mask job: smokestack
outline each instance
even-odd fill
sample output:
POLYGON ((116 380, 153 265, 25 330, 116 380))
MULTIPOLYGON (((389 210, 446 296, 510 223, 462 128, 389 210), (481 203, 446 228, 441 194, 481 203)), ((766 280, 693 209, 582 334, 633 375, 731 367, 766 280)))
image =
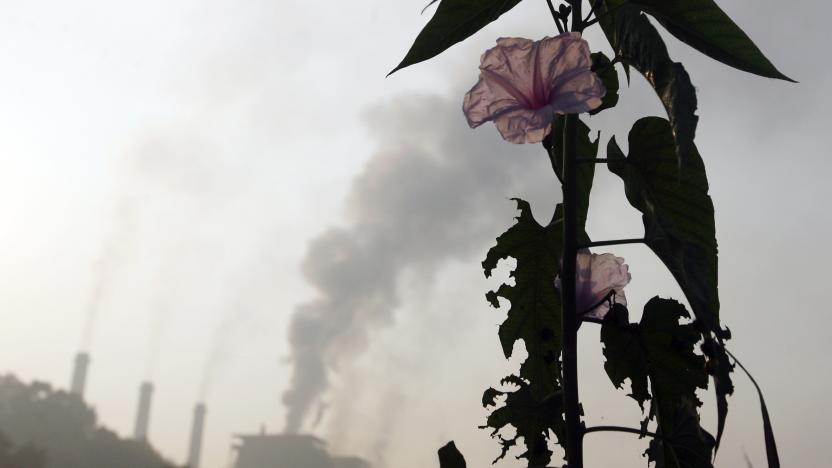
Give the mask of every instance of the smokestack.
POLYGON ((134 439, 138 441, 146 441, 147 439, 150 415, 151 399, 153 391, 153 384, 149 382, 143 382, 140 387, 140 392, 134 431, 134 439))
POLYGON ((205 403, 198 403, 195 407, 188 456, 186 467, 190 468, 199 468, 202 441, 206 411, 205 403))
POLYGON ((90 363, 90 357, 88 353, 84 352, 78 352, 75 358, 75 363, 73 371, 70 389, 70 393, 83 398, 89 363, 90 363))

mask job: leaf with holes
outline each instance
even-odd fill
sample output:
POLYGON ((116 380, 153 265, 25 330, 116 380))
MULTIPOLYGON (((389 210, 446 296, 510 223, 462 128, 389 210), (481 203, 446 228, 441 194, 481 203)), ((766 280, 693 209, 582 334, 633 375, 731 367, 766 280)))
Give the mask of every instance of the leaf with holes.
POLYGON ((663 422, 667 430, 660 430, 659 437, 652 440, 646 452, 649 461, 655 463, 655 468, 714 468, 711 462, 715 443, 714 438, 700 426, 699 417, 694 406, 688 402, 682 402, 676 407, 671 420, 660 421, 660 428, 663 422))
MULTIPOLYGON (((554 433, 561 440, 562 417, 549 417, 561 411, 552 406, 562 399, 553 397, 559 392, 561 341, 561 306, 559 294, 553 282, 558 273, 562 252, 563 220, 559 206, 551 223, 544 227, 534 219, 529 203, 515 198, 520 212, 515 224, 499 237, 495 246, 490 249, 482 265, 486 276, 490 276, 501 260, 513 258, 517 263, 511 274, 515 284, 503 284, 495 291, 490 292, 485 296, 494 307, 500 307, 500 298, 509 301, 507 317, 498 330, 504 355, 510 358, 516 341, 523 341, 528 355, 521 365, 519 375, 506 378, 502 383, 518 387, 516 391, 506 392, 490 389, 483 394, 483 404, 490 407, 501 394, 507 396, 504 405, 494 410, 488 418, 487 426, 493 429, 493 436, 500 439, 503 449, 501 457, 522 438, 527 450, 520 456, 527 458, 532 466, 546 466, 551 455, 547 443, 550 434, 554 433), (516 436, 505 440, 497 432, 508 424, 516 428, 516 436), (549 415, 542 420, 540 414, 549 415)), ((582 232, 578 241, 588 241, 586 234, 582 232)))
POLYGON ((545 227, 537 223, 532 214, 530 205, 523 200, 515 199, 520 211, 517 222, 497 239, 497 244, 491 248, 482 264, 488 278, 501 260, 511 258, 516 259, 516 266, 510 275, 514 280, 514 285, 503 284, 495 291, 489 292, 486 296, 493 307, 500 307, 499 297, 510 301, 507 317, 499 329, 499 336, 506 359, 511 356, 515 342, 523 340, 528 356, 521 367, 520 377, 530 382, 532 392, 540 398, 554 391, 559 373, 558 361, 561 350, 561 306, 559 294, 554 285, 554 279, 558 274, 562 248, 562 223, 559 219, 545 227))
POLYGON ((700 334, 693 324, 680 324, 680 319, 688 318, 689 314, 683 305, 673 300, 655 297, 646 304, 640 324, 629 324, 627 309, 619 304, 613 307, 607 315, 602 326, 601 340, 604 344, 605 370, 615 386, 620 388, 626 378, 630 380, 632 391, 631 395, 642 407, 652 397, 648 390, 648 381, 656 411, 659 416, 671 414, 681 400, 696 402, 696 388, 707 388, 707 377, 704 358, 694 352, 695 345, 699 340, 700 334))
POLYGON ((734 368, 730 363, 724 348, 718 341, 708 336, 704 341, 701 348, 707 359, 706 369, 714 381, 717 404, 717 430, 714 451, 718 450, 724 429, 728 411, 728 404, 727 397, 733 393, 734 389, 731 374, 734 368))
MULTIPOLYGON (((491 412, 483 429, 488 428, 492 430, 492 437, 499 439, 502 447, 501 454, 493 461, 495 462, 505 457, 509 449, 517 444, 517 440, 522 438, 527 450, 520 457, 526 458, 531 466, 547 466, 551 460, 552 453, 548 446, 549 435, 554 434, 560 442, 564 439, 565 422, 563 422, 562 393, 557 388, 551 393, 542 397, 536 396, 527 382, 514 376, 502 380, 504 385, 512 385, 516 389, 504 391, 497 391, 493 396, 505 396, 505 403, 491 412), (511 438, 504 438, 498 433, 509 425, 517 430, 511 438)), ((497 402, 489 402, 489 406, 497 402)), ((486 394, 491 394, 492 388, 486 394)), ((486 401, 485 394, 482 400, 486 401)))

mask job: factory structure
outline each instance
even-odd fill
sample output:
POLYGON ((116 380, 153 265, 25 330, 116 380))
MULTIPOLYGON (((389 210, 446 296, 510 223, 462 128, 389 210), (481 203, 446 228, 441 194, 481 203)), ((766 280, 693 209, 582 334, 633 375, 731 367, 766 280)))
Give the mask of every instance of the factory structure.
MULTIPOLYGON (((315 436, 302 434, 269 434, 262 428, 260 433, 248 435, 234 435, 232 448, 234 456, 233 468, 371 468, 367 462, 357 457, 334 456, 329 454, 325 442, 315 436)), ((198 402, 193 409, 188 449, 185 460, 185 468, 200 468, 207 409, 204 402, 198 402)), ((154 387, 152 382, 146 381, 140 384, 133 436, 134 441, 147 444, 151 417, 151 407, 154 387)), ((83 400, 91 359, 87 352, 78 352, 75 358, 69 391, 83 400)))
POLYGON ((234 468, 299 468, 303 467, 316 468, 370 468, 368 463, 358 457, 342 457, 332 456, 327 452, 325 442, 318 438, 310 435, 292 434, 268 434, 263 431, 254 435, 236 435, 234 468))

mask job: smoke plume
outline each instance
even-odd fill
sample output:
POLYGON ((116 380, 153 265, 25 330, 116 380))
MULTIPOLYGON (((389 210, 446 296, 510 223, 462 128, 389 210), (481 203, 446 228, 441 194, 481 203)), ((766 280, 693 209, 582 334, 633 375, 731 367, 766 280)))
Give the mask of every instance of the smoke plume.
POLYGON ((308 416, 328 388, 330 375, 342 360, 349 359, 364 349, 373 330, 391 324, 399 301, 397 282, 403 273, 410 270, 429 275, 446 260, 484 254, 483 248, 510 224, 514 206, 506 199, 523 193, 523 176, 534 172, 529 166, 539 167, 545 158, 539 147, 519 147, 502 142, 491 127, 473 131, 466 126, 457 101, 434 96, 402 96, 389 104, 372 109, 367 118, 370 131, 377 139, 377 149, 352 185, 348 203, 348 226, 329 229, 310 242, 302 267, 305 278, 319 291, 316 299, 297 307, 291 319, 289 333, 293 371, 291 383, 283 398, 287 411, 286 431, 294 432, 302 429, 308 416))

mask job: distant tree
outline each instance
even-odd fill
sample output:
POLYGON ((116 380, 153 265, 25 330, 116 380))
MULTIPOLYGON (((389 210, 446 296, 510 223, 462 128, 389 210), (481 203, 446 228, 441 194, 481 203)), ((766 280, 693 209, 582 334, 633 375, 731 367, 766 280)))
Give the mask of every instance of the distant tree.
POLYGON ((12 442, 5 434, 0 433, 0 468, 45 468, 45 456, 43 451, 29 444, 17 447, 12 442))
POLYGON ((26 457, 27 463, 23 464, 21 459, 15 459, 14 464, 3 464, 6 459, 0 459, 0 468, 171 468, 172 464, 166 461, 146 442, 121 438, 112 431, 98 425, 95 412, 78 397, 61 390, 54 390, 47 383, 35 382, 28 385, 9 375, 0 377, 0 432, 7 436, 6 442, 10 448, 16 445, 22 447, 11 456, 26 457), (40 464, 36 464, 39 455, 40 464))

